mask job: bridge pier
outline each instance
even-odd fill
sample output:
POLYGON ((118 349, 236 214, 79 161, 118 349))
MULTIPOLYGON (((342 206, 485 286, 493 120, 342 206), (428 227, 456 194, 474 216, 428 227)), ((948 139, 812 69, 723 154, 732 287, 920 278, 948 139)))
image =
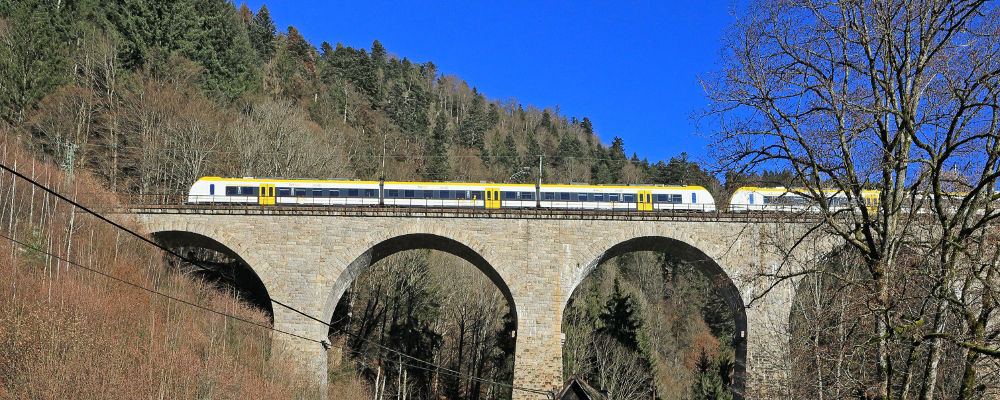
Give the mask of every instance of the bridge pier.
MULTIPOLYGON (((278 353, 293 364, 308 384, 316 386, 325 400, 326 396, 328 372, 327 351, 321 344, 307 341, 275 331, 272 335, 272 352, 278 353)), ((307 338, 324 341, 327 336, 327 328, 317 323, 287 309, 279 306, 275 306, 274 313, 274 329, 286 332, 307 338)))

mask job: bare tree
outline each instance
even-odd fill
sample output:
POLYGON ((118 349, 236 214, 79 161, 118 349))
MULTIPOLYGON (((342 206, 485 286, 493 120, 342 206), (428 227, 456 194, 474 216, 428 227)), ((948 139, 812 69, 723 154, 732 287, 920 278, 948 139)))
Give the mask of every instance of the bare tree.
MULTIPOLYGON (((997 6, 984 1, 857 1, 759 0, 741 13, 725 43, 724 69, 702 81, 714 105, 703 114, 716 132, 714 149, 725 168, 751 168, 777 165, 791 169, 807 191, 800 194, 817 205, 822 222, 817 226, 841 238, 848 247, 857 251, 868 279, 857 284, 866 289, 867 317, 877 325, 869 335, 876 348, 876 397, 907 398, 917 357, 901 357, 902 367, 893 362, 896 351, 918 354, 914 349, 927 350, 929 362, 940 356, 945 340, 968 354, 959 397, 971 397, 980 357, 1000 357, 995 344, 987 345, 989 336, 981 334, 995 319, 995 310, 984 303, 997 276, 973 271, 968 246, 990 229, 999 214, 994 207, 1000 166, 1000 140, 997 129, 1000 89, 1000 29, 997 6), (931 280, 921 295, 933 306, 916 308, 917 316, 902 312, 902 299, 897 291, 916 266, 931 280), (848 200, 843 206, 830 201, 827 188, 845 194, 848 200), (959 329, 946 332, 947 314, 953 312, 961 321, 959 329), (960 195, 944 189, 959 178, 965 186, 960 195), (862 192, 867 188, 878 191, 877 204, 862 192), (967 298, 960 295, 966 289, 976 293, 967 298)), ((931 362, 924 371, 922 397, 934 398, 937 373, 931 362)), ((779 280, 814 272, 783 270, 774 274, 779 280)))

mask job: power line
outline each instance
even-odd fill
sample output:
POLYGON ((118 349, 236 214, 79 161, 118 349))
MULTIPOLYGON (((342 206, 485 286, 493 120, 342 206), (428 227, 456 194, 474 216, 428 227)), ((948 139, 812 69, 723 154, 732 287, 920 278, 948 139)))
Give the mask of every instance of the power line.
MULTIPOLYGON (((199 262, 176 252, 134 231, 115 222, 92 210, 5 165, 0 162, 0 168, 85 212, 157 248, 205 271, 212 272, 199 262)), ((352 336, 402 357, 426 364, 464 379, 470 379, 523 391, 540 394, 550 394, 541 390, 520 387, 473 376, 449 369, 385 346, 379 343, 375 343, 345 331, 280 301, 270 298, 271 302, 326 326, 352 336)), ((68 263, 147 291, 163 295, 180 302, 222 315, 227 314, 173 297, 142 286, 75 263, 61 257, 52 255, 56 258, 68 263)), ((233 316, 233 318, 312 342, 320 344, 325 348, 329 347, 329 342, 312 339, 259 324, 233 316)), ((30 246, 33 250, 40 251, 36 248, 23 243, 5 235, 0 235, 13 242, 23 246, 30 246)))
MULTIPOLYGON (((0 232, 0 237, 5 239, 23 248, 47 255, 67 264, 115 281, 195 308, 204 311, 229 318, 261 328, 273 331, 318 344, 335 347, 348 352, 353 355, 368 359, 367 353, 352 349, 347 346, 336 345, 328 342, 312 339, 266 325, 251 321, 241 317, 194 303, 141 285, 127 280, 78 263, 53 253, 16 239, 0 232)), ((485 383, 511 387, 514 386, 472 376, 459 375, 448 369, 444 368, 433 369, 409 363, 398 361, 401 365, 409 368, 435 372, 444 371, 448 375, 460 378, 476 380, 485 383)), ((427 363, 426 361, 416 359, 422 362, 427 363)))
POLYGON ((197 304, 153 289, 141 285, 130 281, 75 262, 61 256, 16 239, 3 233, 0 233, 0 238, 3 238, 21 247, 27 249, 47 255, 65 263, 116 281, 162 297, 194 307, 198 309, 234 319, 252 325, 316 343, 321 343, 319 341, 252 321, 234 315, 197 304))

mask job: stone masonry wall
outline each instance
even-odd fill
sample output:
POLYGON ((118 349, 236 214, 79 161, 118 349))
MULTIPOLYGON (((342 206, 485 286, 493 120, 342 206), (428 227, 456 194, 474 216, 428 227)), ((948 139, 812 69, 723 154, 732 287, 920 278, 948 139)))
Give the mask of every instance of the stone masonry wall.
MULTIPOLYGON (((439 249, 472 258, 469 253, 482 258, 475 263, 512 299, 517 315, 514 386, 545 390, 562 386, 561 324, 563 308, 576 287, 611 247, 635 238, 660 237, 675 240, 690 253, 717 266, 738 294, 746 308, 747 371, 750 393, 764 393, 781 380, 792 291, 792 281, 774 288, 766 275, 768 271, 787 271, 811 259, 807 253, 829 248, 829 243, 814 247, 803 246, 785 255, 789 242, 784 236, 802 235, 806 225, 756 224, 739 222, 460 218, 177 214, 144 214, 138 216, 149 233, 172 231, 197 233, 214 239, 245 259, 265 284, 270 297, 328 321, 345 286, 368 267, 371 248, 401 235, 421 234, 425 241, 441 241, 439 249), (767 290, 767 297, 756 298, 767 290)), ((275 333, 274 341, 301 361, 303 367, 325 385, 326 357, 321 346, 275 333)), ((274 314, 276 328, 319 340, 325 339, 327 327, 275 305, 274 314)), ((515 390, 515 399, 539 399, 545 397, 515 390)))

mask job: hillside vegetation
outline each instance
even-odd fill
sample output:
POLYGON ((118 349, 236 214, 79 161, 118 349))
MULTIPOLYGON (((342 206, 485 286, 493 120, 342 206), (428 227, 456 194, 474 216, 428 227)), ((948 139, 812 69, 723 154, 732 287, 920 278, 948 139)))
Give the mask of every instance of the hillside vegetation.
POLYGON ((7 45, 0 47, 0 118, 15 134, 30 138, 31 147, 67 168, 87 167, 116 189, 143 193, 184 191, 200 175, 332 178, 522 181, 536 182, 540 155, 544 182, 641 183, 699 184, 714 188, 718 182, 682 155, 665 164, 627 157, 623 140, 614 138, 606 145, 598 138, 589 117, 562 115, 558 108, 523 105, 515 99, 490 99, 456 76, 441 75, 433 61, 417 62, 391 54, 376 40, 368 51, 322 41, 317 49, 292 26, 278 32, 264 6, 256 13, 223 0, 196 1, 59 2, 0 0, 0 36, 7 45))
MULTIPOLYGON (((271 344, 269 330, 207 312, 113 281, 60 260, 66 259, 169 295, 264 325, 270 324, 269 316, 208 285, 165 268, 158 250, 5 173, 0 174, 0 218, 3 222, 0 232, 31 247, 23 247, 0 238, 0 344, 0 398, 41 399, 92 398, 239 398, 317 397, 317 392, 271 344)), ((1 140, 3 163, 16 166, 45 184, 90 206, 104 206, 117 200, 87 174, 80 172, 71 177, 52 164, 37 161, 9 140, 1 140)))
MULTIPOLYGON (((307 40, 292 26, 278 30, 264 6, 256 12, 224 0, 26 1, 0 0, 0 130, 19 171, 29 168, 58 190, 94 204, 114 203, 111 193, 184 193, 199 176, 275 176, 315 178, 537 182, 539 159, 545 183, 692 184, 706 186, 721 203, 727 199, 719 182, 685 154, 654 163, 628 154, 623 140, 613 136, 602 141, 588 116, 565 116, 557 107, 524 105, 516 99, 491 99, 457 76, 443 75, 432 61, 417 62, 391 53, 377 40, 367 49, 307 40)), ((302 398, 316 394, 296 378, 264 331, 199 312, 87 275, 36 253, 18 250, 3 244, 4 299, 2 392, 30 398, 106 393, 111 397, 213 398, 302 398)), ((416 251, 388 258, 357 279, 339 306, 333 321, 338 327, 466 374, 511 383, 513 350, 509 306, 494 286, 470 265, 439 253, 416 251)), ((730 318, 711 308, 713 295, 692 271, 683 271, 669 261, 645 256, 620 260, 582 285, 575 298, 586 297, 587 311, 567 308, 567 346, 578 344, 576 333, 604 332, 603 305, 634 304, 628 315, 642 341, 626 337, 608 350, 626 346, 630 387, 620 392, 625 397, 685 398, 700 376, 698 354, 725 355, 728 346, 714 320, 730 318)), ((213 288, 241 291, 237 285, 207 285, 166 268, 161 255, 36 192, 33 202, 22 181, 15 188, 8 175, 0 188, 6 226, 15 236, 145 285, 268 324, 267 315, 213 288)), ((346 348, 330 351, 330 398, 370 397, 376 378, 388 394, 454 398, 509 398, 510 389, 403 367, 367 343, 334 334, 330 341, 346 348)), ((584 352, 567 359, 567 373, 581 373, 594 383, 610 370, 596 364, 602 354, 584 352)))

